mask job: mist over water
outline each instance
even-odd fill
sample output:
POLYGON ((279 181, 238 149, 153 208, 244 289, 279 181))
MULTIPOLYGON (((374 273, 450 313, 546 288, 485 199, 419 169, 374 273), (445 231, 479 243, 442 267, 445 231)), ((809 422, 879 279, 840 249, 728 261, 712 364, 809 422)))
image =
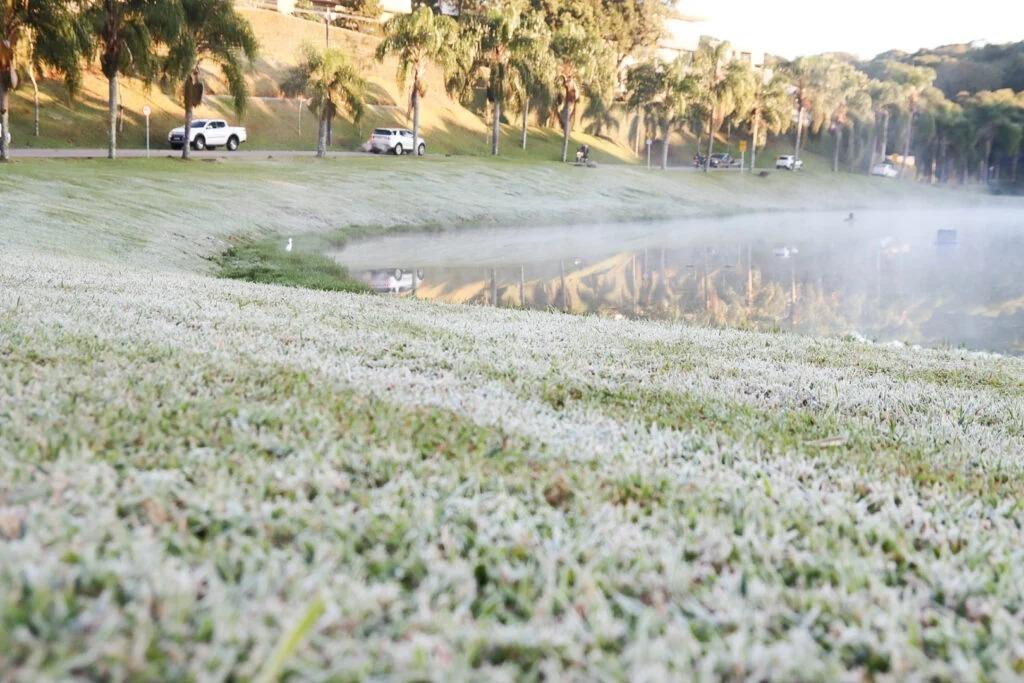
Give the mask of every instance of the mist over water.
POLYGON ((526 307, 766 330, 783 329, 818 335, 858 335, 879 341, 899 341, 930 346, 946 345, 1024 354, 1024 209, 945 209, 932 211, 857 211, 851 221, 847 213, 776 213, 652 223, 526 227, 404 234, 358 242, 332 255, 367 282, 385 288, 383 275, 402 269, 406 276, 392 282, 408 296, 414 283, 417 296, 460 303, 526 307))

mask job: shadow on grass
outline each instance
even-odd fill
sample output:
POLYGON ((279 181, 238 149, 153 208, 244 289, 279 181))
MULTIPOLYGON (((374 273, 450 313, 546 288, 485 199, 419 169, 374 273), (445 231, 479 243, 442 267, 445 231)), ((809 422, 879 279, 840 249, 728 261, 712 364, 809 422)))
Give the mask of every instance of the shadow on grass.
POLYGON ((286 252, 281 239, 240 242, 221 255, 216 261, 219 267, 217 276, 266 284, 274 284, 320 290, 365 293, 371 290, 353 278, 348 270, 330 258, 319 253, 304 251, 286 252))

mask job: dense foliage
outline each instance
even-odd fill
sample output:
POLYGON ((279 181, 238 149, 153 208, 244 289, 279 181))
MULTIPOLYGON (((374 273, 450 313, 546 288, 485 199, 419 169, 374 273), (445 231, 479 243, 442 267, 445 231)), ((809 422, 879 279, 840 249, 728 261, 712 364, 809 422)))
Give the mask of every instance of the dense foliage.
MULTIPOLYGON (((707 164, 721 129, 748 138, 755 153, 773 137, 793 131, 795 155, 808 145, 832 156, 832 169, 866 172, 888 159, 902 174, 934 182, 1016 181, 1024 135, 1024 43, 986 47, 951 46, 910 54, 890 52, 862 64, 843 54, 807 56, 788 62, 770 57, 762 67, 737 58, 726 42, 706 38, 695 52, 671 54, 659 46, 673 9, 667 0, 464 0, 458 3, 418 2, 412 15, 397 15, 385 24, 378 56, 399 55, 399 81, 411 80, 409 107, 416 129, 427 69, 441 69, 448 92, 468 104, 484 92, 482 111, 492 129, 492 152, 497 155, 500 126, 515 113, 521 121, 524 147, 531 111, 539 123, 563 129, 563 158, 567 158, 570 131, 581 126, 598 136, 632 117, 631 130, 639 153, 642 137, 659 136, 663 154, 673 133, 694 134, 707 164), (454 7, 455 17, 440 16, 454 7)), ((29 64, 45 63, 76 80, 83 54, 97 53, 111 85, 111 156, 115 149, 115 102, 117 74, 125 73, 150 78, 158 71, 182 86, 186 111, 202 98, 199 63, 206 59, 221 67, 239 108, 245 106, 244 64, 257 50, 250 31, 226 0, 100 0, 72 5, 51 0, 3 0, 0 5, 0 30, 17 49, 0 49, 0 101, 29 64)), ((349 108, 356 112, 357 97, 350 97, 349 108)))

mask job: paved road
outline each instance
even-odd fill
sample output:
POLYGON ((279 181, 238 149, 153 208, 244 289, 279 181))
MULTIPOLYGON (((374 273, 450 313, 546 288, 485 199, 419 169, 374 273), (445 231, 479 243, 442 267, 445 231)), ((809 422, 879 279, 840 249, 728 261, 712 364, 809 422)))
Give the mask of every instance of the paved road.
MULTIPOLYGON (((255 159, 291 157, 313 157, 316 153, 311 150, 258 150, 244 149, 233 152, 218 149, 213 151, 207 150, 200 152, 194 151, 190 154, 195 158, 232 158, 255 159)), ((20 148, 12 147, 10 151, 13 158, 107 158, 107 149, 84 149, 80 148, 60 149, 20 148)), ((146 151, 141 149, 122 149, 118 151, 119 158, 146 158, 146 151)), ((181 152, 164 148, 153 149, 150 153, 150 157, 159 158, 170 156, 180 157, 181 152)), ((330 151, 327 156, 349 156, 362 155, 362 152, 340 151, 330 151)))
MULTIPOLYGON (((246 159, 286 158, 315 157, 315 152, 311 150, 265 150, 243 149, 233 152, 222 149, 190 152, 193 159, 233 158, 246 159)), ((10 153, 13 158, 57 158, 77 159, 106 158, 108 150, 97 148, 91 149, 79 148, 57 149, 25 148, 12 147, 10 153)), ((132 148, 118 150, 118 158, 146 158, 146 150, 132 148)), ((164 147, 154 149, 149 153, 152 158, 180 157, 180 152, 164 147)), ((327 157, 366 156, 365 152, 349 151, 329 151, 327 157)), ((668 171, 699 172, 704 168, 695 168, 690 164, 677 166, 669 166, 668 171)), ((710 172, 741 172, 737 166, 728 168, 711 168, 710 172)), ((652 164, 652 170, 660 170, 660 164, 652 164)))

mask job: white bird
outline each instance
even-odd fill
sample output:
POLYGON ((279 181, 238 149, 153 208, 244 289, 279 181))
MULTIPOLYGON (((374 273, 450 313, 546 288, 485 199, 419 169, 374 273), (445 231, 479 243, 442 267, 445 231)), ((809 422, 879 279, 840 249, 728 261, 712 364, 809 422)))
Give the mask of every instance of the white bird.
POLYGON ((285 248, 286 252, 291 252, 293 247, 293 242, 292 238, 289 238, 287 244, 285 248))

